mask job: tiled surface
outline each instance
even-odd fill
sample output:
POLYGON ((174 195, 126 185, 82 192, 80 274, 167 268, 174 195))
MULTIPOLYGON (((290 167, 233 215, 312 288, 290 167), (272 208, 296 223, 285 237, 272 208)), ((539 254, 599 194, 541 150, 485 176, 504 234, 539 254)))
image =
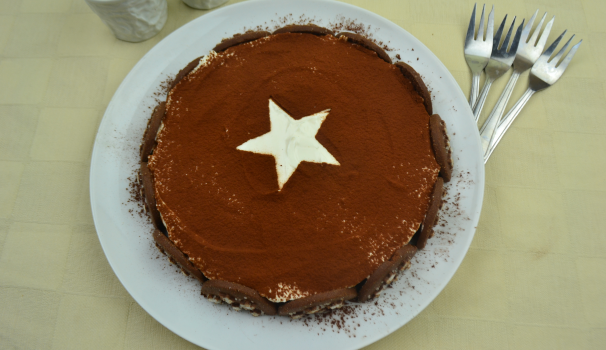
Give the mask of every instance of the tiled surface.
MULTIPOLYGON (((208 12, 193 10, 178 0, 168 0, 169 19, 160 34, 145 42, 136 44, 119 41, 82 0, 1 0, 0 9, 0 251, 0 348, 65 349, 95 348, 110 349, 184 349, 197 348, 160 325, 131 298, 114 275, 100 247, 92 222, 88 191, 89 162, 96 130, 103 112, 126 74, 148 50, 178 27, 208 12)), ((484 206, 474 242, 456 275, 440 295, 424 312, 396 332, 367 348, 372 349, 474 349, 606 349, 606 234, 606 181, 606 157, 602 154, 606 144, 606 2, 598 0, 516 0, 495 2, 498 23, 505 12, 527 18, 538 8, 557 17, 550 41, 567 28, 585 42, 560 83, 533 97, 487 164, 484 206)), ((462 41, 474 1, 346 0, 385 17, 414 34, 440 58, 468 95, 471 77, 462 56, 462 41)), ((527 75, 522 75, 509 106, 524 92, 527 75)), ((493 92, 488 98, 483 119, 499 95, 493 92)), ((492 87, 496 92, 504 86, 509 73, 492 87)))

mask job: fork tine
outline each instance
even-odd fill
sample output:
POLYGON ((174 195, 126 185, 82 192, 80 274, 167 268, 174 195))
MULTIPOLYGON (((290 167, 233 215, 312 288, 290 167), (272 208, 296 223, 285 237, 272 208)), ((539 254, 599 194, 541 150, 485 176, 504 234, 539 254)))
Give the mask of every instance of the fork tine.
POLYGON ((486 34, 486 39, 484 40, 491 41, 493 37, 494 25, 494 6, 493 4, 490 14, 489 12, 487 27, 486 34))
POLYGON ((485 5, 484 3, 482 10, 482 12, 479 26, 478 31, 476 38, 482 40, 484 40, 484 15, 485 5))
POLYGON ((559 37, 555 39, 553 43, 550 45, 540 57, 537 61, 537 62, 541 61, 546 63, 549 59, 561 40, 564 36, 566 34, 567 30, 565 30, 559 37))
MULTIPOLYGON (((519 45, 521 40, 522 30, 524 26, 525 19, 524 18, 522 22, 520 25, 517 30, 515 35, 510 49, 508 52, 517 52, 519 45)), ((513 23, 512 26, 513 28, 513 23)))
POLYGON ((474 4, 474 6, 472 14, 468 28, 465 41, 467 46, 467 43, 474 39, 475 21, 476 8, 477 4, 474 4))
POLYGON ((507 14, 506 14, 493 39, 493 50, 494 50, 498 49, 501 39, 502 33, 504 29, 505 24, 507 19, 507 14))
POLYGON ((528 42, 530 43, 534 46, 536 45, 538 36, 541 31, 541 28, 543 24, 546 17, 547 12, 545 12, 540 21, 536 27, 534 31, 532 36, 528 42))
POLYGON ((549 21, 545 27, 537 45, 537 47, 541 48, 542 49, 545 45, 548 37, 552 28, 553 24, 555 20, 555 16, 553 16, 553 18, 549 21))
POLYGON ((580 46, 582 42, 582 40, 575 45, 574 45, 558 67, 558 69, 562 71, 562 72, 565 70, 580 46))
POLYGON ((555 67, 558 63, 559 63, 560 59, 563 55, 570 43, 573 39, 575 37, 574 33, 560 50, 554 57, 551 61, 555 67))
POLYGON ((516 16, 515 15, 512 23, 509 29, 503 42, 502 47, 505 51, 509 51, 507 49, 509 45, 509 43, 513 29, 514 29, 516 18, 516 16))
POLYGON ((521 39, 524 43, 527 43, 527 40, 530 33, 530 31, 532 28, 533 23, 537 15, 539 10, 537 9, 529 21, 524 29, 523 28, 521 39))

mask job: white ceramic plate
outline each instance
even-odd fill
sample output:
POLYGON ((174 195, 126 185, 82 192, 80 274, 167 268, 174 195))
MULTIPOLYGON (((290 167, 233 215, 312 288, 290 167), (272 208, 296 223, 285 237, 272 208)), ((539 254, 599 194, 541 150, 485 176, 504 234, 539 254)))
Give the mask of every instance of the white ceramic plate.
POLYGON ((381 17, 365 10, 338 2, 306 1, 249 1, 226 7, 205 15, 180 28, 158 44, 139 61, 119 87, 107 109, 97 134, 91 164, 90 184, 92 213, 100 241, 109 262, 117 276, 134 299, 154 318, 181 337, 208 349, 350 349, 359 348, 386 336, 408 322, 424 309, 440 292, 454 274, 464 257, 472 240, 480 214, 484 185, 484 168, 481 156, 478 132, 466 99, 453 77, 433 53, 405 30, 381 17), (196 57, 206 54, 223 38, 259 25, 273 27, 281 22, 298 20, 301 15, 324 27, 347 18, 371 27, 366 31, 396 50, 389 52, 393 59, 398 54, 419 72, 434 95, 434 112, 439 113, 446 122, 450 134, 455 166, 453 179, 448 186, 449 199, 442 212, 444 225, 424 250, 413 259, 413 267, 379 298, 379 303, 358 305, 351 314, 342 313, 336 318, 295 321, 279 317, 253 317, 246 313, 237 313, 223 306, 216 306, 201 298, 199 284, 175 271, 165 258, 155 259, 159 254, 152 243, 152 228, 148 220, 130 213, 128 209, 138 209, 129 199, 129 178, 137 167, 139 142, 156 99, 164 99, 159 85, 196 57))

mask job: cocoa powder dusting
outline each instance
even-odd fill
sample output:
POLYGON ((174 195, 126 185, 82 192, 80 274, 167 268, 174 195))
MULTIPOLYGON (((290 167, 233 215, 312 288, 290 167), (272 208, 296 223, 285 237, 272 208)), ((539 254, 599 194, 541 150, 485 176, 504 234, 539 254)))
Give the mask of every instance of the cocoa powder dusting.
POLYGON ((128 209, 129 213, 134 216, 135 214, 141 218, 146 217, 144 206, 143 188, 142 184, 139 180, 137 174, 137 169, 135 171, 128 179, 128 186, 126 189, 130 196, 126 203, 122 203, 125 205, 128 203, 134 204, 136 208, 134 209, 128 209))
POLYGON ((227 49, 202 68, 183 79, 170 94, 170 105, 150 165, 154 175, 158 207, 168 227, 171 239, 208 278, 232 281, 251 287, 270 299, 294 298, 355 285, 364 279, 397 249, 408 241, 424 217, 438 168, 430 146, 427 113, 420 97, 396 67, 381 60, 373 52, 330 36, 320 37, 308 34, 282 34, 227 49), (235 150, 237 146, 269 131, 268 101, 270 97, 296 119, 327 109, 332 109, 315 138, 340 162, 341 166, 302 162, 282 190, 278 192, 274 157, 235 150))

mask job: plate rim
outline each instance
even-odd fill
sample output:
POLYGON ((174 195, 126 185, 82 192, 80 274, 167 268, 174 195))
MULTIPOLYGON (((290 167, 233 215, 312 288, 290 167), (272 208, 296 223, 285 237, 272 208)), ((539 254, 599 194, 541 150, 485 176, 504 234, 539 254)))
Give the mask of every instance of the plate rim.
MULTIPOLYGON (((95 160, 99 157, 100 148, 99 141, 101 131, 109 122, 109 116, 116 99, 123 91, 137 71, 143 66, 145 61, 154 55, 162 46, 178 37, 182 33, 213 16, 217 17, 232 11, 249 6, 264 6, 271 3, 292 4, 300 5, 300 2, 292 0, 285 1, 275 0, 254 0, 256 1, 243 2, 229 5, 199 17, 176 29, 160 41, 141 58, 122 81, 108 105, 98 128, 91 157, 89 187, 92 213, 96 231, 105 255, 114 273, 131 296, 147 313, 164 326, 181 337, 195 344, 202 346, 208 346, 208 344, 202 344, 188 335, 170 327, 164 319, 154 311, 152 307, 140 301, 127 286, 118 273, 108 254, 99 230, 97 207, 96 180, 93 175, 97 168, 98 164, 95 160)), ((478 170, 478 180, 475 199, 479 204, 472 220, 474 229, 470 231, 464 244, 464 251, 460 260, 453 262, 453 271, 436 289, 437 291, 433 297, 426 299, 426 303, 418 308, 409 320, 397 326, 385 334, 378 334, 374 337, 369 337, 359 343, 360 347, 373 343, 397 330, 413 319, 429 305, 444 289, 459 268, 471 245, 481 213, 485 187, 485 173, 482 161, 478 170)), ((441 69, 447 72, 454 81, 452 74, 433 52, 415 37, 403 28, 387 19, 368 10, 346 3, 322 0, 309 0, 305 2, 323 4, 328 3, 361 12, 368 16, 373 17, 378 21, 387 22, 405 32, 419 45, 426 49, 429 54, 433 56, 435 63, 439 65, 441 69)), ((458 90, 454 93, 467 100, 457 83, 458 90)), ((479 132, 476 138, 476 144, 480 145, 479 132)), ((472 115, 471 110, 467 104, 468 115, 472 115)), ((481 161, 481 154, 477 156, 481 161)))

